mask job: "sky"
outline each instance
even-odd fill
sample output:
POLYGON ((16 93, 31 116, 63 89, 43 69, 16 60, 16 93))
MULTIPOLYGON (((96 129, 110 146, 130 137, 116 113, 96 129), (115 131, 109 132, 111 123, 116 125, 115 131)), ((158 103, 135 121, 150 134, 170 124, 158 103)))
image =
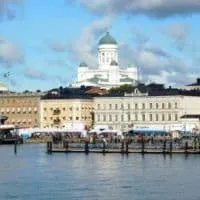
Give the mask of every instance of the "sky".
POLYGON ((119 64, 123 69, 129 64, 133 64, 138 67, 140 74, 140 80, 146 83, 154 82, 161 83, 175 87, 180 87, 195 82, 200 73, 200 43, 199 39, 200 31, 199 25, 200 17, 200 0, 194 0, 92 0, 0 0, 0 82, 5 83, 12 91, 39 90, 45 91, 57 87, 71 85, 76 79, 78 64, 83 61, 87 63, 92 68, 97 68, 97 48, 99 39, 108 31, 118 41, 119 55, 119 64), (9 77, 3 77, 6 72, 10 72, 9 77))

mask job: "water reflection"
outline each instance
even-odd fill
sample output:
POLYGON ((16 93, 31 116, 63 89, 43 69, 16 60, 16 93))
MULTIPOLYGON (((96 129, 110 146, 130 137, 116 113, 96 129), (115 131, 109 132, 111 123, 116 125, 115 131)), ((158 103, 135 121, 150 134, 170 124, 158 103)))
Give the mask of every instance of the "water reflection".
POLYGON ((109 200, 134 199, 141 200, 145 199, 152 200, 158 200, 162 199, 169 200, 175 199, 180 200, 188 199, 195 200, 200 198, 199 187, 197 183, 200 182, 200 176, 199 172, 200 158, 198 155, 172 155, 168 154, 164 155, 142 154, 104 154, 71 154, 67 153, 55 154, 50 155, 46 153, 45 145, 22 145, 18 147, 17 155, 14 155, 13 146, 0 146, 0 157, 1 161, 0 168, 0 199, 35 200, 44 200, 48 199, 55 200, 62 200, 66 199, 73 200, 85 199, 90 200, 98 200, 102 199, 109 200))

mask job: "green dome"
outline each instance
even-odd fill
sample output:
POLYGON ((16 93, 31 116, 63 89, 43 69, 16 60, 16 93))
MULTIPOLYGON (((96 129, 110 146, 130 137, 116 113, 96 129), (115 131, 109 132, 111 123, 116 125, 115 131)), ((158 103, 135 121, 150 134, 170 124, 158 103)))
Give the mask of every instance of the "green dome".
POLYGON ((85 62, 81 62, 79 66, 80 67, 88 67, 88 66, 85 62))
POLYGON ((108 33, 110 32, 107 32, 106 35, 101 38, 99 42, 99 45, 107 44, 111 44, 116 45, 117 43, 115 39, 108 33))

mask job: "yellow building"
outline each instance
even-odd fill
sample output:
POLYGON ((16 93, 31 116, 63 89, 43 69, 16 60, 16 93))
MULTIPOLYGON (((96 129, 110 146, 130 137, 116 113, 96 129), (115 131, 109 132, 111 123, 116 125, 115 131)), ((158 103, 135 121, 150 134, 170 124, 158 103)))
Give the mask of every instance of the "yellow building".
POLYGON ((41 128, 63 128, 63 127, 71 129, 88 129, 92 127, 93 119, 93 100, 89 98, 88 99, 74 98, 76 99, 73 98, 69 99, 42 99, 40 103, 40 124, 41 128))
POLYGON ((2 115, 8 117, 8 120, 4 123, 7 124, 14 124, 24 128, 34 127, 38 127, 39 125, 39 105, 40 99, 43 94, 41 93, 3 93, 1 94, 0 95, 0 115, 2 115))

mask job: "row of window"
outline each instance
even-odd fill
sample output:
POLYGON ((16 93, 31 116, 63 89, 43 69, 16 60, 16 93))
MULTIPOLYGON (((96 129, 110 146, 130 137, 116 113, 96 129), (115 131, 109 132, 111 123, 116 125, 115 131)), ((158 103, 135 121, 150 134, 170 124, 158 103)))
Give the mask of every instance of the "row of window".
POLYGON ((36 102, 31 99, 0 99, 0 104, 9 103, 31 103, 36 102))
POLYGON ((29 112, 33 111, 37 111, 37 110, 36 106, 35 108, 27 107, 20 107, 22 108, 19 107, 17 108, 1 108, 0 111, 3 112, 22 112, 20 111, 24 112, 28 111, 29 112))
MULTIPOLYGON (((92 118, 93 117, 87 116, 80 117, 76 116, 74 119, 76 120, 91 120, 92 118)), ((69 121, 73 120, 73 117, 71 116, 69 117, 68 118, 68 120, 71 120, 69 121)), ((65 117, 61 117, 62 120, 66 120, 67 118, 67 117, 63 116, 65 117)), ((51 120, 55 119, 53 117, 49 117, 50 121, 51 120)), ((48 117, 45 117, 42 119, 47 120, 48 120, 48 117)))
POLYGON ((119 115, 118 114, 114 115, 109 115, 103 114, 104 115, 97 114, 95 120, 98 122, 102 121, 105 122, 124 121, 157 121, 178 121, 178 114, 159 114, 137 114, 137 113, 133 115, 129 114, 119 115))
POLYGON ((178 107, 178 103, 176 102, 172 103, 143 103, 127 104, 122 104, 124 103, 120 104, 97 104, 97 109, 116 109, 114 110, 119 109, 170 109, 174 108, 177 109, 178 107))
MULTIPOLYGON (((73 111, 74 110, 73 107, 65 108, 66 107, 61 108, 61 110, 60 109, 58 108, 54 108, 53 107, 49 108, 50 111, 60 110, 58 111, 64 110, 62 111, 70 110, 68 111, 73 111)), ((90 107, 80 107, 82 108, 76 107, 75 109, 76 111, 85 110, 91 110, 94 108, 90 107)), ((45 106, 44 111, 47 111, 48 109, 48 107, 47 109, 45 106)))

